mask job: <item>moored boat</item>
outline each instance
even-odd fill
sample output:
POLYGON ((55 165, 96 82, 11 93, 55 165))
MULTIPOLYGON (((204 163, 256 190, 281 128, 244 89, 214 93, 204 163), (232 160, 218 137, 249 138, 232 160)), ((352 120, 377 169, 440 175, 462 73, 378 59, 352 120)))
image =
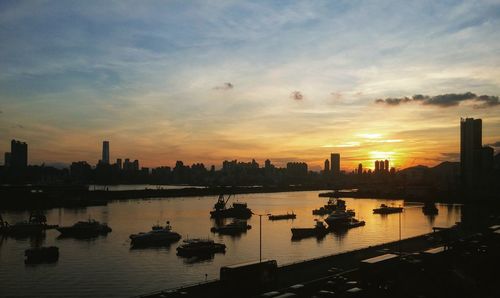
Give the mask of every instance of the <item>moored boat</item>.
POLYGON ((0 233, 13 236, 20 235, 36 235, 41 233, 45 230, 58 227, 55 225, 48 225, 47 222, 46 216, 39 212, 31 212, 28 220, 26 221, 18 222, 12 225, 5 221, 0 217, 0 233))
POLYGON ((310 228, 291 228, 292 236, 292 238, 297 239, 315 236, 319 237, 323 236, 328 233, 328 231, 323 221, 316 220, 314 227, 310 228))
POLYGON ((329 214, 335 211, 345 211, 349 213, 353 216, 355 215, 355 211, 351 209, 346 210, 346 205, 344 200, 340 199, 331 198, 324 206, 317 209, 314 209, 312 212, 313 215, 324 215, 329 214))
POLYGON ((354 218, 351 218, 347 221, 338 223, 333 225, 329 225, 329 228, 334 230, 337 229, 349 229, 357 227, 363 226, 366 224, 365 221, 361 220, 358 220, 354 218))
POLYGON ((185 257, 197 256, 212 255, 216 253, 225 253, 226 245, 222 243, 217 243, 210 239, 187 239, 189 240, 184 240, 184 244, 180 245, 177 249, 177 255, 185 257))
POLYGON ((239 234, 245 232, 252 227, 246 223, 248 222, 245 220, 238 219, 234 219, 230 224, 214 227, 211 228, 211 231, 215 233, 232 235, 237 234, 239 234))
POLYGON ((54 246, 50 246, 52 247, 43 247, 33 248, 25 250, 25 258, 26 256, 25 263, 28 264, 32 264, 48 262, 54 262, 58 260, 59 256, 59 248, 54 246))
POLYGON ((295 219, 297 215, 292 212, 292 213, 281 214, 273 215, 269 215, 268 218, 270 220, 282 220, 295 219))
POLYGON ((349 212, 345 211, 333 211, 325 220, 329 227, 332 227, 340 224, 341 225, 345 224, 350 221, 353 217, 353 214, 349 212))
POLYGON ((234 202, 231 207, 227 207, 227 204, 231 196, 230 195, 225 199, 223 194, 220 194, 218 200, 214 205, 214 210, 210 212, 212 218, 227 218, 229 217, 243 219, 249 219, 252 215, 252 211, 248 207, 246 203, 240 202, 234 202))
POLYGON ((404 208, 402 207, 398 207, 388 206, 385 204, 380 204, 382 205, 378 208, 373 209, 373 213, 378 214, 385 214, 396 213, 400 213, 402 212, 404 208))
POLYGON ((56 228, 61 234, 61 236, 80 237, 92 237, 100 235, 105 235, 112 231, 112 230, 107 224, 103 223, 102 224, 95 220, 91 219, 87 221, 80 221, 71 226, 67 227, 62 227, 56 228))
POLYGON ((133 234, 128 237, 131 239, 131 245, 135 247, 144 246, 154 246, 170 244, 170 243, 175 242, 181 239, 181 235, 177 233, 172 231, 172 228, 169 221, 167 221, 165 226, 156 225, 152 227, 151 231, 146 233, 142 232, 137 234, 133 234))

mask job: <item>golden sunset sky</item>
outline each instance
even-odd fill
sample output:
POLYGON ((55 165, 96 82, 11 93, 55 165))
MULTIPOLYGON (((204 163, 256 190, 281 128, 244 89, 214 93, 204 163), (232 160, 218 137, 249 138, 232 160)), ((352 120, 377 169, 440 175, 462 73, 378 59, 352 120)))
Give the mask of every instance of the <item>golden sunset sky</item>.
POLYGON ((0 151, 9 151, 11 138, 28 142, 30 164, 67 164, 81 159, 94 165, 100 157, 102 140, 110 140, 111 159, 122 158, 140 159, 141 166, 173 166, 178 159, 188 164, 199 162, 219 167, 224 159, 255 160, 262 164, 267 157, 276 165, 283 166, 289 161, 306 161, 313 170, 319 170, 332 151, 341 154, 341 167, 349 172, 359 163, 372 168, 374 160, 388 158, 397 169, 419 164, 433 166, 445 160, 456 161, 459 153, 459 117, 483 118, 483 143, 500 145, 500 26, 500 1, 142 1, 54 1, 1 1, 0 8, 0 151))

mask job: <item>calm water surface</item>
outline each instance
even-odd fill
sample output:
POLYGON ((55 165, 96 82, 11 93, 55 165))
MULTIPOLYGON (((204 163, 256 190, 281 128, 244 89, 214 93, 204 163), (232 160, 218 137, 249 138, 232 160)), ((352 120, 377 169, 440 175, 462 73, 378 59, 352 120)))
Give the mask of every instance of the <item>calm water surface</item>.
MULTIPOLYGON (((127 201, 111 203, 106 206, 92 207, 81 209, 53 209, 46 212, 49 224, 70 225, 79 220, 85 220, 91 217, 99 221, 108 223, 113 230, 110 234, 89 240, 57 239, 59 232, 50 229, 41 239, 22 239, 6 238, 0 239, 0 297, 126 297, 205 280, 217 278, 221 266, 259 259, 259 216, 253 216, 249 221, 252 229, 238 237, 213 235, 209 229, 215 224, 208 216, 216 197, 194 197, 127 201), (152 225, 170 220, 174 229, 185 238, 210 237, 227 245, 226 254, 216 254, 213 259, 203 260, 181 258, 176 256, 176 248, 181 242, 175 243, 168 247, 152 249, 130 249, 129 234, 149 231, 152 225), (29 266, 24 264, 24 250, 35 245, 58 246, 60 250, 60 257, 57 263, 29 266)), ((331 233, 322 239, 311 238, 292 242, 290 228, 313 226, 315 218, 322 218, 312 215, 311 211, 325 204, 327 199, 318 197, 319 191, 239 195, 235 199, 246 202, 255 213, 285 213, 293 210, 297 215, 297 219, 292 221, 269 221, 266 216, 262 218, 263 240, 263 258, 278 259, 278 265, 345 251, 399 239, 399 214, 383 215, 372 214, 372 209, 383 203, 406 206, 401 216, 403 238, 430 232, 433 226, 450 226, 460 220, 460 205, 438 205, 439 215, 432 218, 424 215, 419 204, 373 199, 346 199, 347 207, 355 209, 357 218, 367 221, 366 226, 352 229, 342 234, 331 233)), ((11 223, 26 219, 29 212, 2 212, 3 218, 11 223)))

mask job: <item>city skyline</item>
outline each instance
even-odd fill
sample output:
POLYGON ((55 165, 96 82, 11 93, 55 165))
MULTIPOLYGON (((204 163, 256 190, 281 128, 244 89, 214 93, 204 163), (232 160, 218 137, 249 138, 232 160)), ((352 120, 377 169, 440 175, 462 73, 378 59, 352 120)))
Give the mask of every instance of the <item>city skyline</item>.
MULTIPOLYGON (((4 2, 0 15, 0 37, 5 43, 0 55, 0 88, 0 140, 18 139, 30 143, 30 164, 70 163, 77 160, 97 161, 101 155, 100 144, 104 139, 112 143, 111 158, 131 156, 147 167, 175 164, 176 160, 219 165, 224 160, 263 161, 268 158, 282 167, 289 161, 304 161, 314 170, 320 170, 330 152, 339 152, 342 158, 341 169, 350 171, 362 163, 363 168, 373 168, 375 160, 390 160, 391 166, 403 168, 420 164, 431 166, 446 160, 458 161, 460 149, 459 117, 483 118, 483 143, 500 145, 499 95, 500 91, 499 42, 497 38, 498 4, 484 1, 480 6, 470 1, 402 3, 383 0, 376 5, 345 3, 172 3, 135 5, 128 2, 105 5, 90 3, 84 7, 48 1, 42 3, 4 2)), ((8 142, 0 142, 1 152, 9 151, 8 142)))

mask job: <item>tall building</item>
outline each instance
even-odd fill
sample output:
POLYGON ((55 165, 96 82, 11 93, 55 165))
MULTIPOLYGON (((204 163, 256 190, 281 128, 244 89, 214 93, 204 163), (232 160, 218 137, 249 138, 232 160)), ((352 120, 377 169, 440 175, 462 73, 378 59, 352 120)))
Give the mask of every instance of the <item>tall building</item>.
POLYGON ((28 146, 25 142, 21 142, 16 140, 12 140, 11 143, 10 162, 10 166, 15 169, 23 168, 27 167, 28 161, 28 146))
POLYGON ((331 153, 331 158, 330 167, 332 176, 338 177, 340 174, 340 154, 336 153, 331 153))
POLYGON ((357 172, 360 176, 363 172, 363 167, 361 163, 358 165, 358 169, 357 172))
POLYGON ((380 170, 380 163, 377 159, 375 162, 375 172, 379 172, 380 170))
POLYGON ((6 167, 10 167, 11 163, 11 153, 9 152, 5 152, 4 157, 4 166, 6 167))
POLYGON ((387 173, 389 170, 389 162, 390 161, 386 160, 384 162, 384 169, 387 173))
POLYGON ((330 170, 330 163, 328 159, 325 159, 324 164, 324 173, 328 173, 330 170))
POLYGON ((123 159, 119 158, 116 160, 116 164, 117 168, 121 170, 122 168, 122 160, 123 159))
POLYGON ((462 183, 468 187, 472 186, 475 178, 480 174, 481 169, 482 133, 482 119, 466 118, 461 118, 460 125, 461 136, 460 139, 460 157, 461 175, 462 183))
POLYGON ((109 164, 110 159, 109 148, 109 141, 103 141, 102 152, 102 157, 101 162, 104 164, 109 164))

